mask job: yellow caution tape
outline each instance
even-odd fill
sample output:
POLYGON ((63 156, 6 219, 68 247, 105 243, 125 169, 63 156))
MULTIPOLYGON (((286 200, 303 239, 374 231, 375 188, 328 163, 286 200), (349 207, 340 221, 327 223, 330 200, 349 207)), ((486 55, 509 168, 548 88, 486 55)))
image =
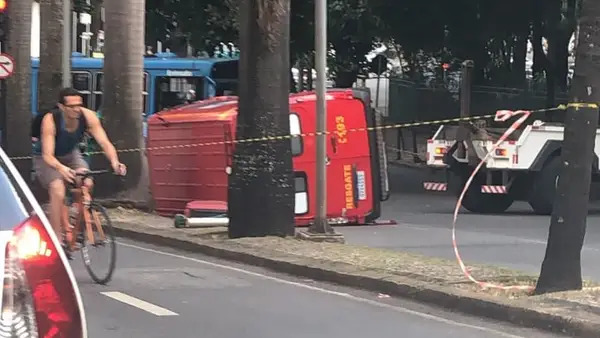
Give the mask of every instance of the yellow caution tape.
MULTIPOLYGON (((274 136, 268 136, 227 141, 208 142, 167 146, 137 148, 121 149, 117 149, 117 153, 126 153, 147 151, 190 148, 218 145, 228 145, 286 140, 296 137, 311 137, 334 134, 334 130, 324 132, 312 132, 296 134, 290 134, 274 136)), ((348 128, 346 132, 364 132, 393 129, 398 129, 421 126, 439 125, 457 122, 465 122, 495 118, 496 114, 463 117, 407 123, 376 126, 372 127, 352 128, 348 128)), ((533 113, 548 112, 566 110, 569 108, 598 108, 598 105, 594 103, 568 103, 552 108, 539 109, 529 111, 533 113)), ((32 159, 32 156, 23 156, 19 157, 10 157, 11 160, 25 160, 32 159)), ((101 151, 86 152, 87 155, 92 155, 103 154, 102 150, 101 151)))

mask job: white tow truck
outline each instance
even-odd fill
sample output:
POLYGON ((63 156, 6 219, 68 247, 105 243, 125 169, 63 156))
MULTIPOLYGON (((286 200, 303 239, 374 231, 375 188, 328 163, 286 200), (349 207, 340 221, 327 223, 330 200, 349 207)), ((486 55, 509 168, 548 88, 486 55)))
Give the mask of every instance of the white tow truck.
MULTIPOLYGON (((498 147, 485 162, 465 194, 462 204, 467 210, 476 213, 501 213, 507 210, 515 200, 527 201, 536 214, 547 215, 551 214, 561 166, 560 159, 564 128, 562 123, 546 123, 536 119, 532 124, 526 125, 517 130, 498 147)), ((493 147, 506 128, 479 128, 471 126, 467 140, 460 142, 456 141, 460 126, 441 125, 427 144, 427 166, 435 172, 443 170, 446 179, 430 182, 424 182, 424 189, 430 191, 449 191, 459 195, 466 181, 480 162, 493 147)), ((600 178, 598 163, 600 144, 600 130, 596 130, 595 151, 592 171, 594 182, 600 178)))

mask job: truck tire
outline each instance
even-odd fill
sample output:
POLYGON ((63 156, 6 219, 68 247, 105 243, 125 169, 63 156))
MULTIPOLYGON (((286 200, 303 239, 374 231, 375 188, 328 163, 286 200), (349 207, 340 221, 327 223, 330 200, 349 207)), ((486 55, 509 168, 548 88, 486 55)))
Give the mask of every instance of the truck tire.
POLYGON ((551 215, 553 208, 554 199, 556 194, 558 179, 561 168, 560 156, 554 156, 549 159, 542 169, 534 176, 531 190, 529 194, 528 202, 536 214, 541 215, 551 215))
MULTIPOLYGON (((506 194, 487 194, 481 192, 481 187, 485 181, 483 175, 477 175, 469 187, 462 201, 462 206, 469 211, 474 213, 489 214, 496 214, 505 212, 514 202, 514 198, 510 193, 506 194)), ((468 178, 469 177, 462 177, 461 189, 459 189, 457 196, 459 196, 468 178)))

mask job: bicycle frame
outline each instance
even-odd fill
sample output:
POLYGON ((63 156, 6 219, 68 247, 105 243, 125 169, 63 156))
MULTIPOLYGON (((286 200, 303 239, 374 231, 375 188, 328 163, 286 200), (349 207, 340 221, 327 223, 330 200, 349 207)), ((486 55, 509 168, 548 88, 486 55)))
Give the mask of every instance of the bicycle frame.
POLYGON ((89 243, 95 244, 95 240, 92 227, 92 217, 94 218, 94 222, 100 237, 103 241, 105 237, 98 215, 94 212, 90 212, 88 208, 92 200, 92 197, 88 188, 83 183, 84 179, 79 187, 69 189, 73 200, 71 205, 77 207, 77 217, 74 224, 71 224, 69 215, 70 207, 66 204, 63 205, 61 219, 62 227, 67 237, 66 240, 69 250, 73 251, 77 250, 76 244, 76 240, 80 230, 82 218, 85 225, 85 230, 87 237, 89 243))

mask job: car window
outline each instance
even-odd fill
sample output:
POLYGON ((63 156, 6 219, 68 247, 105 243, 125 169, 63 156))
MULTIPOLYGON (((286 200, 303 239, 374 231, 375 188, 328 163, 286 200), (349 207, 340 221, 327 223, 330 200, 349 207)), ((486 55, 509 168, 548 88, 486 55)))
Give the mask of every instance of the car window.
POLYGON ((11 177, 8 170, 4 164, 0 162, 0 231, 11 230, 25 220, 28 216, 25 206, 22 201, 23 195, 17 192, 16 182, 11 177))

